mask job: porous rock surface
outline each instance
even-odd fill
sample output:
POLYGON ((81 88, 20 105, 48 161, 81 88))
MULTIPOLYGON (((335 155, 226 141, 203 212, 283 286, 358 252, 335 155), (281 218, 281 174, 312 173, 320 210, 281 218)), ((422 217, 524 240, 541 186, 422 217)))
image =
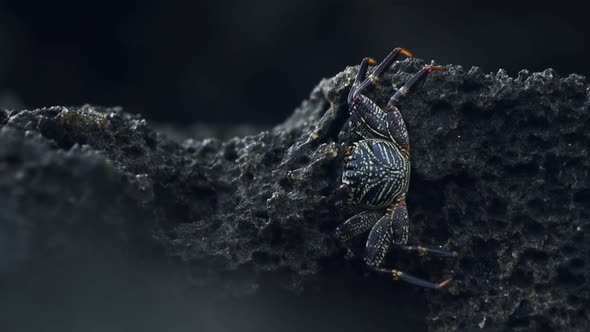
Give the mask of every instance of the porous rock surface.
MULTIPOLYGON (((162 255, 187 268, 189 281, 236 295, 254 292, 269 281, 295 291, 303 291, 307 284, 332 270, 355 262, 360 268, 345 271, 363 274, 359 258, 348 263, 332 235, 336 226, 354 213, 356 208, 345 205, 346 194, 339 189, 345 147, 358 138, 348 132, 346 97, 357 68, 351 66, 331 79, 324 79, 288 120, 271 130, 223 141, 214 138, 176 143, 151 128, 144 120, 117 109, 90 107, 52 107, 34 110, 0 111, 0 276, 17 274, 40 262, 58 261, 98 250, 112 256, 132 253, 162 255)), ((443 73, 433 73, 399 105, 410 133, 412 173, 408 198, 412 242, 455 249, 461 254, 454 260, 391 254, 386 264, 435 281, 452 274, 455 280, 444 291, 416 290, 427 302, 426 324, 431 331, 488 329, 583 330, 588 328, 590 294, 588 261, 590 246, 585 236, 590 227, 590 98, 585 78, 575 75, 560 77, 551 69, 537 74, 522 71, 512 78, 503 71, 487 75, 477 68, 447 67, 443 73)), ((424 63, 414 59, 396 63, 377 87, 365 93, 381 105, 424 63)), ((362 239, 354 248, 362 253, 362 239)), ((364 281, 379 277, 368 274, 364 281)))

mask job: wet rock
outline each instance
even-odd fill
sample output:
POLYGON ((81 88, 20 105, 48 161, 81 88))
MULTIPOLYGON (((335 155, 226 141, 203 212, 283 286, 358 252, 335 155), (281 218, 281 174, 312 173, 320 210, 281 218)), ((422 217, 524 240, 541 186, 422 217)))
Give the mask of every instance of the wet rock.
MULTIPOLYGON (((366 275, 359 258, 348 263, 332 235, 334 228, 357 210, 345 204, 346 194, 338 189, 345 147, 358 138, 348 131, 346 97, 357 67, 351 67, 332 78, 323 80, 286 122, 256 135, 226 139, 189 139, 179 144, 151 128, 142 118, 114 109, 86 106, 79 108, 54 107, 35 110, 0 111, 0 244, 0 272, 3 276, 21 273, 42 262, 61 262, 97 254, 114 257, 161 255, 188 270, 187 279, 192 285, 212 287, 224 294, 247 295, 271 283, 299 293, 329 275, 366 275)), ((487 75, 478 69, 449 66, 443 73, 434 73, 399 104, 411 138, 412 177, 407 201, 411 222, 411 242, 434 246, 440 245, 461 252, 456 261, 392 253, 385 264, 434 280, 453 274, 455 279, 447 289, 437 292, 406 285, 396 286, 413 290, 397 293, 383 292, 383 297, 397 297, 400 306, 418 296, 428 304, 428 312, 420 308, 430 330, 470 330, 482 328, 565 329, 583 330, 588 327, 589 270, 586 264, 590 248, 584 236, 590 225, 590 184, 589 173, 590 120, 588 86, 583 76, 560 77, 550 69, 540 73, 522 71, 512 78, 504 71, 487 75)), ((378 86, 365 94, 383 106, 395 90, 425 63, 419 60, 408 60, 395 64, 378 86)), ((370 274, 344 287, 365 287, 381 277, 370 274)), ((354 247, 361 254, 362 239, 354 247)))

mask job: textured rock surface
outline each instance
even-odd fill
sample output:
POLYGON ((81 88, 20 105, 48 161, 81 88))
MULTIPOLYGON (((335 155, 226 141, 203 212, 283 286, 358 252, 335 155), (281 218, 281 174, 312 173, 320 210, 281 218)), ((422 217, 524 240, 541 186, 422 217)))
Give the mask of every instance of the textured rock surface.
MULTIPOLYGON (((297 292, 327 276, 364 275, 359 259, 347 263, 331 235, 335 227, 355 211, 343 204, 344 194, 338 190, 344 147, 356 139, 348 131, 345 97, 357 68, 351 67, 331 79, 323 80, 291 118, 268 132, 222 141, 214 138, 176 143, 151 129, 143 120, 115 109, 54 107, 30 111, 0 111, 0 259, 1 276, 17 274, 41 263, 77 258, 98 252, 109 257, 137 255, 172 257, 175 265, 188 267, 191 284, 211 286, 225 294, 244 295, 272 282, 297 292)), ((581 76, 558 77, 552 70, 531 74, 522 70, 515 79, 502 72, 487 74, 450 65, 444 73, 432 73, 422 85, 399 104, 411 137, 412 176, 408 201, 411 223, 411 241, 429 245, 442 245, 462 253, 456 261, 391 254, 386 264, 435 280, 454 273, 455 281, 443 292, 415 289, 394 294, 384 292, 383 297, 396 296, 400 306, 418 296, 428 303, 428 311, 419 308, 430 331, 485 328, 588 329, 590 294, 588 260, 590 248, 585 238, 590 219, 590 122, 588 86, 581 76)), ((366 94, 383 106, 393 91, 424 64, 417 59, 396 63, 379 86, 366 94)), ((372 275, 341 287, 364 287, 380 277, 372 275)), ((362 251, 362 239, 356 249, 362 251)))

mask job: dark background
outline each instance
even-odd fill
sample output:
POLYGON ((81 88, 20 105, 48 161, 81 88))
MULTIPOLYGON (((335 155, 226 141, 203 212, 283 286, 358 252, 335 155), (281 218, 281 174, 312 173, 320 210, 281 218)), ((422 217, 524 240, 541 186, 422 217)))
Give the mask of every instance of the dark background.
POLYGON ((504 2, 490 1, 354 1, 350 0, 250 1, 229 0, 209 1, 40 1, 0 1, 0 105, 9 108, 91 104, 110 106, 119 105, 131 112, 141 113, 149 119, 166 122, 253 123, 274 124, 285 118, 307 95, 321 78, 333 75, 349 65, 356 65, 364 55, 381 59, 394 46, 405 46, 418 57, 444 64, 450 63, 481 67, 489 73, 504 67, 513 76, 522 68, 538 71, 551 66, 563 75, 575 72, 588 75, 590 50, 584 43, 590 32, 585 8, 562 1, 545 4, 537 1, 504 2))

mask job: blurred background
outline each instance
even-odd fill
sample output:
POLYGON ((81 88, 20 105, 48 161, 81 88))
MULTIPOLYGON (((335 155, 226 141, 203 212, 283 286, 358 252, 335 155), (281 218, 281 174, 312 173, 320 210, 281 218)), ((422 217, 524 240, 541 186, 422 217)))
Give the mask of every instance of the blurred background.
POLYGON ((563 75, 575 72, 586 75, 590 72, 590 50, 585 41, 590 34, 584 5, 570 5, 563 1, 547 4, 537 1, 461 1, 311 0, 286 1, 274 0, 250 1, 228 0, 206 1, 81 1, 1 0, 0 8, 0 107, 11 108, 90 104, 109 106, 121 105, 129 112, 140 113, 151 120, 176 123, 197 122, 232 124, 241 123, 272 125, 284 119, 323 77, 334 75, 346 66, 358 64, 363 56, 383 57, 395 46, 407 47, 418 57, 444 64, 460 64, 466 67, 479 66, 488 73, 505 67, 512 76, 523 67, 537 72, 551 66, 563 75))

